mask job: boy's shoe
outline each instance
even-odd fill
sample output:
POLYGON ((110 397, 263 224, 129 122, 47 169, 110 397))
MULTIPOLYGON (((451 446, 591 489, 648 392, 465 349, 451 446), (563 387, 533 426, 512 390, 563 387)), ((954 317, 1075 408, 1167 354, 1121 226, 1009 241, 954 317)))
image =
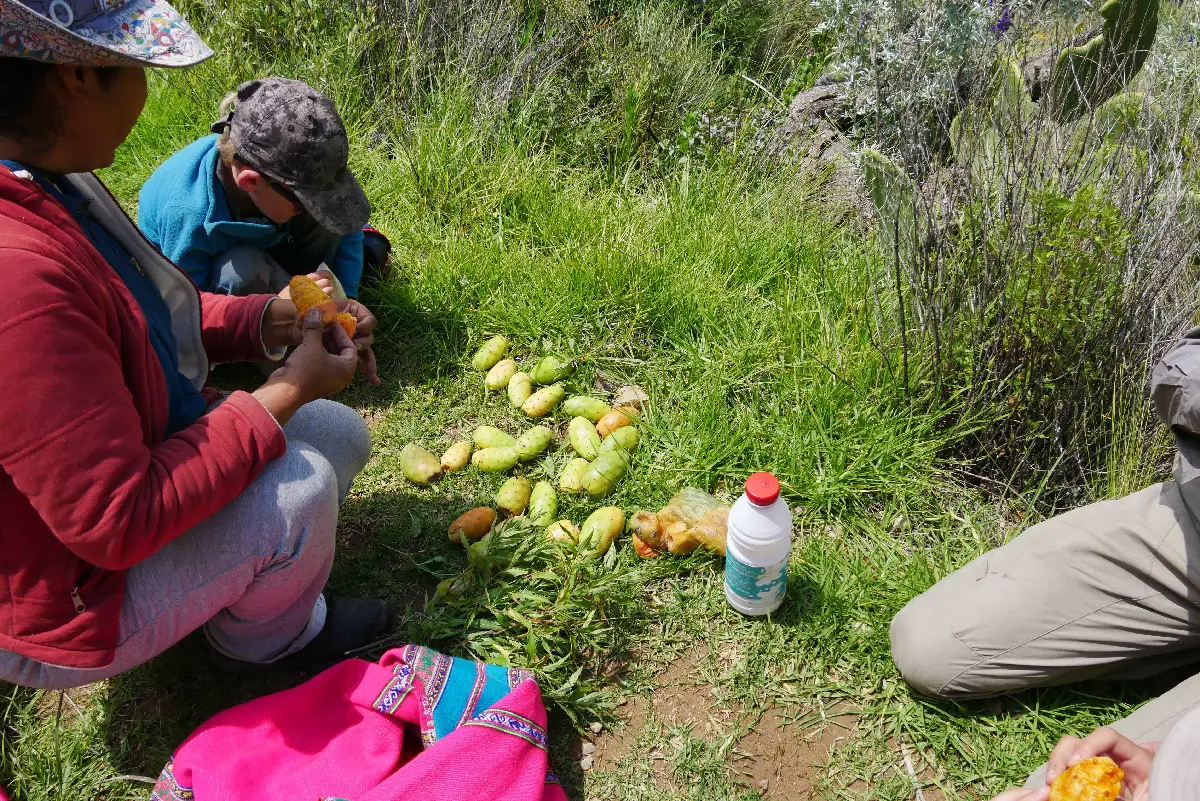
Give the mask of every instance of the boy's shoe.
POLYGON ((364 245, 363 270, 360 286, 368 286, 378 282, 386 273, 391 251, 391 243, 383 233, 371 227, 363 227, 364 245))
POLYGON ((256 663, 237 660, 215 651, 210 652, 218 667, 232 673, 249 674, 280 670, 315 672, 325 669, 345 659, 347 652, 360 648, 377 640, 390 631, 392 620, 391 611, 387 603, 381 600, 340 597, 326 595, 326 621, 320 633, 300 651, 271 663, 256 663))

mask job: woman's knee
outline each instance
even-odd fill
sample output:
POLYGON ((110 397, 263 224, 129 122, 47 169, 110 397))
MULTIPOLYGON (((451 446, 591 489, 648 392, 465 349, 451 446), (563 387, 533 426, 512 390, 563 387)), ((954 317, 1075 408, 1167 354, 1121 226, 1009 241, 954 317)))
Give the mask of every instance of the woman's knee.
POLYGON ((307 443, 322 453, 333 466, 339 480, 339 485, 343 494, 347 491, 352 480, 366 466, 371 454, 371 435, 366 423, 357 411, 340 403, 328 400, 319 400, 310 403, 301 408, 284 429, 288 436, 307 443))
POLYGON ((280 469, 276 471, 274 493, 281 525, 277 529, 283 536, 274 543, 277 555, 284 558, 297 557, 303 552, 306 558, 323 559, 333 554, 339 505, 339 489, 336 471, 320 451, 305 443, 290 443, 287 454, 275 463, 280 469))

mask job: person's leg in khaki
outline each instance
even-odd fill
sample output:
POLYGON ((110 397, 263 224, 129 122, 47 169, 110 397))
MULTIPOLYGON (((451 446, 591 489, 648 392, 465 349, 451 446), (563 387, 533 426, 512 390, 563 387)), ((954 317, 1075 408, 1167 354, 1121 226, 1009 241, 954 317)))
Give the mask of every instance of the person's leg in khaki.
MULTIPOLYGON (((891 631, 892 656, 905 679, 922 694, 945 699, 979 698, 1100 677, 1122 679, 1144 677, 1200 660, 1200 532, 1173 480, 1119 499, 1088 505, 1035 525, 1005 545, 978 558, 910 602, 893 620, 891 631)), ((1177 717, 1200 700, 1200 681, 1190 680, 1116 726, 1131 738, 1161 737, 1177 717)))
POLYGON ((891 631, 892 654, 905 680, 925 695, 953 699, 977 698, 1013 692, 1032 687, 1059 685, 1094 677, 1127 678, 1142 677, 1200 660, 1200 536, 1174 482, 1166 482, 1122 498, 1082 507, 1032 527, 1007 544, 981 556, 910 602, 893 620, 891 631))

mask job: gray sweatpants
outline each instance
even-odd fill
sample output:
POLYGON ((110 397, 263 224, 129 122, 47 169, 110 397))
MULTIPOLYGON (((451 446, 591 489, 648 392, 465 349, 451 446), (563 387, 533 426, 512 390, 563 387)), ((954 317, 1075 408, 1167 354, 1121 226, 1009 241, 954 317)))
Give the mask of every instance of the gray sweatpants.
MULTIPOLYGON (((909 603, 891 623, 892 656, 905 679, 922 694, 949 699, 978 698, 1093 678, 1137 679, 1200 661, 1200 530, 1173 480, 1121 498, 1079 508, 1031 527, 1004 546, 982 555, 909 603)), ((1200 704, 1200 678, 1197 674, 1112 727, 1136 742, 1159 742, 1184 713, 1200 704)), ((1031 775, 1029 786, 1044 786, 1044 768, 1031 775)))
POLYGON ((84 670, 52 666, 0 649, 0 680, 28 687, 60 689, 105 679, 147 662, 201 626, 212 646, 230 657, 252 662, 270 662, 299 650, 318 634, 325 620, 325 604, 321 593, 332 567, 338 508, 370 454, 370 437, 363 419, 353 409, 324 399, 303 406, 284 428, 288 441, 287 453, 269 463, 259 477, 228 505, 128 571, 115 659, 108 667, 84 670))

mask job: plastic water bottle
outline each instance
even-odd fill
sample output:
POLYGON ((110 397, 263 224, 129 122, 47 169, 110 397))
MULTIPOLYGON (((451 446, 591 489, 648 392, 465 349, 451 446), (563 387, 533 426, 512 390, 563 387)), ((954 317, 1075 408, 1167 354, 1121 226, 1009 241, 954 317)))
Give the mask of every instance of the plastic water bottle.
POLYGON ((745 484, 745 492, 732 508, 728 520, 725 589, 726 597, 731 606, 743 614, 755 616, 767 614, 778 608, 784 599, 786 588, 792 524, 791 510, 780 496, 780 484, 771 473, 759 472, 751 475, 745 484))

